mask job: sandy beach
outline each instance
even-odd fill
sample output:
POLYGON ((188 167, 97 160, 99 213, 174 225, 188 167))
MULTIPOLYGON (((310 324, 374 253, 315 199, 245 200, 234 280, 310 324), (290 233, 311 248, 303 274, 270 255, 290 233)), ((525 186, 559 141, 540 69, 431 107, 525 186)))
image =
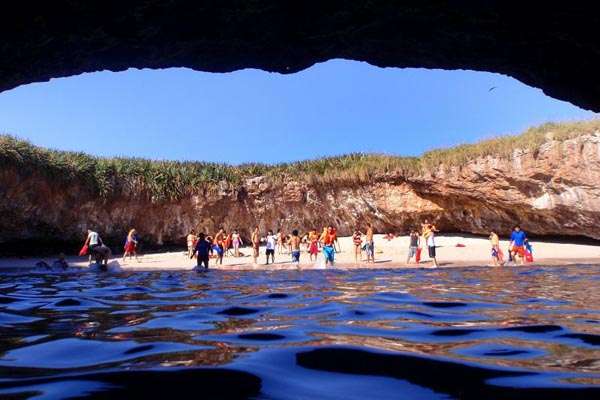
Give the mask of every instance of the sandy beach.
MULTIPOLYGON (((421 264, 406 264, 409 240, 408 236, 398 236, 389 241, 382 235, 375 235, 375 263, 366 264, 366 254, 362 252, 362 262, 357 264, 354 260, 354 248, 351 237, 339 237, 339 244, 342 252, 336 253, 336 268, 423 268, 430 267, 431 263, 424 248, 421 264)), ((436 239, 439 268, 469 266, 491 266, 489 242, 487 238, 439 235, 436 239)), ((532 242, 534 258, 534 262, 526 265, 559 265, 583 263, 588 264, 600 264, 600 246, 549 242, 532 242)), ((110 264, 115 267, 120 267, 126 270, 171 270, 192 269, 196 264, 196 260, 188 259, 182 245, 182 251, 146 254, 139 257, 139 261, 128 259, 124 262, 120 255, 111 258, 110 264)), ((240 250, 243 256, 237 257, 229 255, 224 257, 222 265, 216 265, 213 258, 210 262, 210 268, 227 270, 280 269, 297 269, 292 263, 290 254, 275 254, 275 264, 265 265, 265 248, 261 247, 258 265, 253 265, 250 247, 245 247, 240 250)), ((0 258, 0 269, 19 269, 36 268, 36 263, 43 261, 51 265, 57 257, 32 258, 0 258)), ((308 253, 303 248, 300 269, 316 269, 323 268, 323 258, 320 253, 317 262, 310 262, 308 253)), ((66 257, 70 267, 88 268, 88 257, 66 257)), ((501 248, 506 252, 508 240, 501 240, 501 248)))

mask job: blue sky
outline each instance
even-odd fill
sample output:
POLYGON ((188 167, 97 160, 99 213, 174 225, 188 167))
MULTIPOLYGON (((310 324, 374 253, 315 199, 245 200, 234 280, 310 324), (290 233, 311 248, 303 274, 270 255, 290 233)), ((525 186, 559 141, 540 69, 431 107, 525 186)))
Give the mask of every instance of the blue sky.
POLYGON ((244 70, 226 74, 212 74, 183 69, 151 70, 129 70, 121 73, 101 72, 27 85, 0 94, 0 132, 13 134, 43 146, 109 156, 137 156, 158 159, 200 160, 236 163, 256 161, 271 163, 361 151, 405 155, 418 155, 424 151, 508 133, 517 133, 529 126, 548 121, 560 121, 593 118, 596 114, 582 110, 570 104, 545 96, 541 90, 529 87, 509 77, 484 72, 389 68, 383 69, 354 61, 333 60, 292 75, 283 75, 254 70, 244 70))

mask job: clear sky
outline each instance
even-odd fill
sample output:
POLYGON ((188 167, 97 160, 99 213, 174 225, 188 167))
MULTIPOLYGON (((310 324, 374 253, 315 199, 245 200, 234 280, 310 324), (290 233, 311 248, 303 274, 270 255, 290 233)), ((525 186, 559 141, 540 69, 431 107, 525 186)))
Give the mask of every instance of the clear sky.
POLYGON ((402 155, 416 155, 430 149, 474 141, 505 133, 517 133, 529 126, 544 122, 594 118, 595 114, 546 96, 538 89, 531 88, 509 77, 484 72, 381 68, 358 62, 333 60, 292 75, 274 74, 256 70, 246 70, 225 74, 211 74, 184 69, 150 70, 131 70, 119 73, 100 72, 23 86, 0 94, 0 132, 13 134, 43 146, 109 156, 121 155, 163 159, 198 160, 238 163, 253 161, 268 162, 288 161, 354 152, 379 152, 402 155))

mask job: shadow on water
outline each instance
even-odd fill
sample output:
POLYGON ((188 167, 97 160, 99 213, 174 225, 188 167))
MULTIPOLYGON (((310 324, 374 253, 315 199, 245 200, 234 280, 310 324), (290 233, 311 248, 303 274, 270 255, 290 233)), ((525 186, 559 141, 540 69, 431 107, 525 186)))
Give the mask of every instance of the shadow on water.
POLYGON ((387 354, 349 348, 322 348, 296 354, 297 363, 302 367, 325 371, 348 374, 391 377, 405 381, 459 398, 468 399, 538 399, 542 400, 565 399, 590 399, 600 397, 600 388, 587 388, 549 387, 545 388, 525 387, 506 387, 499 384, 490 384, 492 380, 502 381, 498 378, 522 378, 524 383, 535 373, 524 371, 516 371, 487 368, 454 362, 401 354, 387 354))

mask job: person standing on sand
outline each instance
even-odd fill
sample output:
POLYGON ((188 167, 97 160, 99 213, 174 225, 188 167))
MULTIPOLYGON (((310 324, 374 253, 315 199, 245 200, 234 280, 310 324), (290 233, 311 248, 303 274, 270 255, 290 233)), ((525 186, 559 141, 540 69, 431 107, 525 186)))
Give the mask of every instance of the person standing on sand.
POLYGON ((319 249, 318 246, 319 237, 316 230, 312 230, 309 234, 308 236, 309 244, 309 252, 310 262, 315 261, 317 260, 318 252, 319 249), (314 260, 313 259, 314 256, 314 260))
POLYGON ((361 259, 362 237, 362 234, 358 228, 354 231, 352 238, 352 239, 354 247, 355 263, 359 263, 361 259))
POLYGON ((526 233, 520 229, 520 225, 516 225, 513 230, 510 237, 510 252, 514 260, 520 259, 519 262, 522 266, 524 264, 525 252, 525 242, 527 238, 526 233))
POLYGON ((504 263, 502 258, 501 253, 499 242, 499 238, 497 234, 493 231, 491 231, 490 234, 489 238, 491 246, 491 253, 492 261, 495 267, 496 266, 503 265, 504 263))
POLYGON ((124 253, 123 260, 124 262, 129 254, 130 259, 135 256, 136 261, 140 262, 139 261, 137 254, 138 237, 137 233, 135 229, 131 229, 127 235, 124 247, 124 253))
POLYGON ((293 229, 292 234, 290 241, 290 246, 292 258, 292 263, 294 263, 298 269, 300 265, 300 246, 301 240, 299 236, 298 230, 294 230, 293 229))
POLYGON ((253 261, 256 266, 259 255, 260 242, 259 227, 255 225, 255 228, 253 232, 252 231, 251 239, 253 251, 253 261))
POLYGON ((211 242, 207 241, 203 232, 200 232, 198 236, 196 244, 191 254, 190 259, 197 255, 197 266, 196 268, 199 272, 203 264, 206 271, 209 265, 209 255, 211 247, 211 242))
POLYGON ((196 240, 197 240, 196 233, 195 229, 191 229, 186 238, 187 244, 188 253, 188 257, 190 257, 194 248, 196 240))
POLYGON ((277 230, 276 239, 276 247, 278 255, 283 253, 284 241, 283 233, 282 233, 281 229, 279 229, 277 230))
POLYGON ((224 252, 225 232, 223 228, 220 228, 214 238, 214 245, 216 245, 212 248, 217 252, 217 263, 222 265, 224 252))
POLYGON ((366 241, 366 247, 367 259, 367 263, 370 262, 374 263, 375 262, 374 257, 374 232, 371 224, 367 224, 366 241))
POLYGON ((111 252, 109 248, 103 244, 102 240, 98 233, 88 228, 88 234, 84 246, 88 246, 88 250, 90 255, 90 262, 91 258, 95 258, 96 262, 105 266, 107 265, 111 252))
POLYGON ((411 229, 409 240, 410 240, 409 247, 408 255, 407 259, 406 264, 410 264, 410 260, 414 257, 416 256, 417 250, 419 248, 420 244, 420 236, 418 232, 414 229, 411 229))
POLYGON ((338 240, 337 234, 337 230, 335 227, 331 229, 333 229, 334 241, 334 248, 336 252, 341 253, 341 247, 338 240))
POLYGON ((275 262, 274 260, 275 250, 277 246, 277 242, 278 240, 276 235, 273 235, 273 231, 269 229, 266 239, 266 265, 270 264, 269 263, 269 256, 271 256, 272 263, 274 264, 275 262))
POLYGON ((323 253, 325 260, 325 266, 329 265, 333 267, 334 263, 335 254, 334 243, 336 235, 333 226, 328 226, 330 227, 326 228, 320 238, 320 240, 323 245, 323 253))
POLYGON ((436 255, 435 234, 434 228, 430 225, 429 224, 428 230, 429 232, 427 237, 426 242, 428 248, 429 258, 432 259, 432 267, 437 269, 438 265, 436 255))
POLYGON ((239 249, 240 246, 244 244, 237 230, 234 230, 232 234, 232 243, 234 251, 234 255, 235 257, 239 257, 240 256, 239 249))

